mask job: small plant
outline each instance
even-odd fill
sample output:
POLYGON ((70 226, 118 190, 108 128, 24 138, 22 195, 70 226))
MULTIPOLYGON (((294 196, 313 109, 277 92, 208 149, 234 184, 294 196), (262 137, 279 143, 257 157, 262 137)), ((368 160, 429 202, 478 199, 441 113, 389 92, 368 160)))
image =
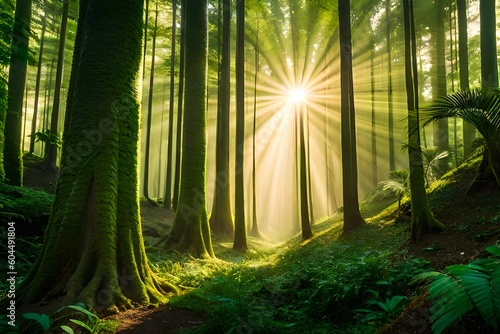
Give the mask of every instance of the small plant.
POLYGON ((444 159, 449 155, 448 151, 442 151, 437 147, 432 148, 422 148, 422 155, 424 167, 424 175, 426 187, 428 187, 431 183, 439 178, 445 171, 441 168, 440 164, 440 160, 444 159))
POLYGON ((32 320, 23 332, 35 333, 39 330, 43 330, 43 333, 51 332, 55 329, 59 329, 66 333, 74 334, 75 330, 68 325, 74 324, 73 327, 82 329, 89 333, 98 333, 98 330, 100 321, 98 317, 87 309, 84 304, 78 303, 78 304, 66 306, 61 308, 50 315, 35 313, 25 313, 22 315, 25 319, 32 320))
POLYGON ((470 311, 477 310, 485 322, 498 331, 500 323, 500 246, 494 245, 485 249, 495 257, 473 261, 467 265, 461 264, 446 267, 444 273, 432 271, 417 275, 415 282, 428 282, 430 298, 435 302, 430 309, 433 332, 438 334, 445 330, 448 326, 470 311))
POLYGON ((387 322, 391 318, 395 316, 401 312, 403 308, 403 302, 407 297, 398 295, 390 298, 386 298, 385 301, 381 301, 373 299, 369 299, 366 303, 371 308, 363 309, 358 309, 354 311, 359 313, 364 314, 362 321, 367 322, 387 322))
POLYGON ((383 188, 384 191, 388 191, 392 193, 398 197, 398 208, 402 207, 401 206, 401 201, 404 195, 409 194, 409 172, 405 170, 398 170, 394 171, 389 171, 389 179, 379 182, 379 183, 383 188))
POLYGON ((35 132, 35 139, 37 142, 40 141, 44 142, 46 144, 56 145, 57 147, 61 147, 62 142, 60 136, 57 134, 52 134, 50 130, 49 129, 45 129, 40 131, 35 132))

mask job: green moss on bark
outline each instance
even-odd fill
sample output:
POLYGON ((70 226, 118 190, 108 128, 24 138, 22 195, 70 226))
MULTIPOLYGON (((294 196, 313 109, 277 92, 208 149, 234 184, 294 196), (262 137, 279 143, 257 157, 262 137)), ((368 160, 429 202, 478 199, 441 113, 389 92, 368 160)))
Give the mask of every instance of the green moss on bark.
POLYGON ((141 51, 143 2, 115 0, 104 1, 90 0, 82 2, 86 8, 79 30, 84 25, 87 32, 85 41, 78 45, 81 51, 77 70, 72 71, 74 87, 70 88, 72 99, 68 102, 69 110, 65 125, 64 147, 62 151, 61 168, 56 189, 56 195, 42 253, 29 275, 18 290, 18 302, 33 304, 64 296, 65 303, 84 302, 99 313, 128 308, 134 305, 165 302, 167 292, 175 291, 175 287, 163 281, 151 271, 146 255, 142 237, 138 197, 138 148, 139 108, 137 83, 141 51))

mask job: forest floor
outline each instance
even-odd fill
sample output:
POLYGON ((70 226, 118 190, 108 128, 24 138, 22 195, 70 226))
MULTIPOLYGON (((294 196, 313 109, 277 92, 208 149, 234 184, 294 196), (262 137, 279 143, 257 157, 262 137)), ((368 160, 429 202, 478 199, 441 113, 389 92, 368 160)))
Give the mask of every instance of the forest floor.
MULTIPOLYGON (((428 236, 415 245, 404 241, 409 236, 407 227, 403 229, 405 234, 399 247, 410 258, 419 258, 427 260, 435 270, 441 270, 449 265, 468 262, 485 255, 484 248, 493 244, 499 240, 500 224, 500 190, 489 184, 467 196, 466 191, 475 174, 475 168, 460 168, 451 179, 436 182, 432 187, 428 198, 435 217, 449 228, 442 233, 428 236)), ((169 304, 156 308, 136 308, 110 317, 120 323, 115 333, 179 333, 184 329, 197 327, 205 321, 207 316, 196 311, 179 308, 169 304)), ((407 305, 404 311, 388 324, 379 328, 378 333, 431 333, 428 310, 430 303, 425 294, 420 294, 407 305)), ((153 207, 145 201, 141 205, 141 212, 145 241, 149 245, 167 232, 174 214, 160 207, 153 207)), ((379 215, 380 208, 374 210, 372 206, 362 206, 362 213, 371 223, 381 227, 392 225, 409 225, 409 215, 401 215, 396 219, 394 213, 397 208, 394 204, 379 215)), ((46 173, 40 165, 33 162, 26 164, 24 185, 49 191, 54 189, 55 177, 46 173)), ((454 326, 449 333, 469 333, 483 330, 484 325, 474 317, 465 317, 462 321, 454 326)), ((234 254, 225 258, 227 252, 217 256, 224 261, 234 261, 234 254)), ((218 244, 216 240, 213 246, 222 249, 230 249, 230 245, 218 244)), ((251 245, 259 247, 258 243, 251 240, 251 245)), ((316 229, 316 235, 322 234, 316 229)), ((377 233, 384 233, 383 228, 377 233)))

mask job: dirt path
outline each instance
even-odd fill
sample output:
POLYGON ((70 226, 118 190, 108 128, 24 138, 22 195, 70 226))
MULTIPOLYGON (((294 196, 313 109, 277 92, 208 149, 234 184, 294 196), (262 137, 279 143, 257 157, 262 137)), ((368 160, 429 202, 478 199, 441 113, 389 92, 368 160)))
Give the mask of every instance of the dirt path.
POLYGON ((116 332, 122 334, 158 334, 167 333, 172 334, 179 333, 183 329, 196 327, 201 324, 203 320, 203 316, 195 312, 187 310, 172 308, 167 306, 163 306, 158 308, 153 308, 147 307, 132 309, 113 316, 111 317, 120 321, 120 324, 116 332))

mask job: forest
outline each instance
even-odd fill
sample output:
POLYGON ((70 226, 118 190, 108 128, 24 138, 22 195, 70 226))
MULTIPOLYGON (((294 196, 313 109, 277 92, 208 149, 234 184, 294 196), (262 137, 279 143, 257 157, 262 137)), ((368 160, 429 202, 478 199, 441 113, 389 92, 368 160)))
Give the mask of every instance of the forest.
POLYGON ((500 3, 489 0, 0 0, 0 272, 0 333, 361 333, 496 333, 500 331, 500 92, 498 73, 500 42, 500 3))

